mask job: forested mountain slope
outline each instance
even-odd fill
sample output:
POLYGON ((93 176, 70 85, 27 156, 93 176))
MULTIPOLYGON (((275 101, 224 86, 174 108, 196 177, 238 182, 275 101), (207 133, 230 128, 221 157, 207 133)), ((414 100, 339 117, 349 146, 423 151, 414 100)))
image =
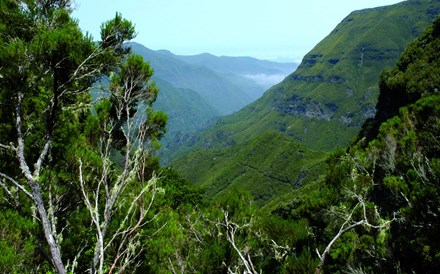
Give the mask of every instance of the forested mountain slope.
POLYGON ((165 50, 153 51, 140 44, 128 42, 127 46, 131 46, 134 53, 142 55, 154 68, 153 78, 161 91, 154 106, 168 114, 167 134, 162 141, 162 146, 159 153, 163 162, 168 162, 175 149, 185 140, 192 139, 196 132, 208 127, 215 118, 235 111, 260 97, 267 88, 283 80, 285 76, 294 71, 297 66, 295 63, 278 63, 247 57, 219 57, 209 54, 201 54, 193 56, 179 56, 165 50))
POLYGON ((230 188, 246 189, 253 195, 257 202, 261 205, 275 197, 298 188, 303 184, 315 179, 324 171, 322 162, 327 154, 315 151, 306 147, 295 140, 275 131, 265 133, 256 138, 248 141, 225 149, 213 150, 201 149, 177 160, 173 165, 179 167, 180 175, 189 180, 196 183, 205 190, 207 197, 224 196, 230 188))
POLYGON ((154 79, 158 78, 169 83, 177 88, 190 89, 196 92, 221 115, 229 114, 241 108, 261 96, 267 86, 265 83, 259 83, 256 79, 247 77, 246 68, 253 66, 253 70, 249 72, 250 76, 255 75, 266 74, 269 76, 275 74, 282 78, 295 70, 295 64, 282 64, 250 58, 230 57, 216 57, 212 55, 182 56, 178 56, 166 50, 153 51, 140 44, 134 43, 128 43, 134 52, 143 56, 145 60, 149 61, 155 71, 154 79), (201 60, 200 62, 189 62, 194 59, 201 60), (203 56, 209 56, 205 63, 203 56), (222 63, 221 69, 218 65, 210 65, 222 63), (239 70, 236 68, 244 68, 239 70))
POLYGON ((377 107, 377 115, 368 124, 379 124, 379 128, 365 126, 357 141, 345 150, 340 150, 327 159, 327 171, 324 178, 296 192, 274 201, 265 209, 285 219, 301 222, 306 218, 313 235, 317 235, 317 250, 330 256, 320 262, 319 268, 329 274, 345 269, 349 271, 364 271, 361 273, 436 273, 440 266, 440 225, 438 217, 440 213, 440 158, 440 96, 439 92, 440 84, 439 74, 440 68, 440 18, 419 38, 408 47, 395 68, 382 74, 380 85, 380 97, 377 107))
MULTIPOLYGON (((237 149, 231 149, 229 153, 240 154, 239 146, 251 140, 257 140, 261 134, 274 130, 294 139, 309 148, 325 151, 346 145, 359 131, 364 120, 375 116, 375 106, 378 98, 380 72, 385 68, 391 68, 410 41, 431 23, 440 10, 440 1, 414 1, 410 0, 394 5, 353 12, 348 16, 323 40, 309 53, 305 56, 299 68, 282 82, 266 92, 263 97, 238 112, 226 117, 200 135, 182 144, 180 150, 175 149, 175 155, 181 155, 192 148, 201 147, 209 149, 217 149, 232 146, 237 149)), ((184 158, 191 163, 191 169, 183 165, 183 161, 176 161, 174 166, 185 174, 200 174, 200 178, 206 178, 205 174, 212 174, 212 169, 205 167, 229 165, 233 164, 200 157, 195 152, 184 158)), ((234 184, 249 184, 237 177, 234 184)), ((284 144, 270 143, 265 144, 273 148, 284 144)), ((202 182, 193 177, 196 183, 202 182)), ((276 174, 274 167, 272 175, 276 174)), ((256 180, 255 184, 262 183, 256 180)), ((206 179, 202 183, 207 184, 206 179)))

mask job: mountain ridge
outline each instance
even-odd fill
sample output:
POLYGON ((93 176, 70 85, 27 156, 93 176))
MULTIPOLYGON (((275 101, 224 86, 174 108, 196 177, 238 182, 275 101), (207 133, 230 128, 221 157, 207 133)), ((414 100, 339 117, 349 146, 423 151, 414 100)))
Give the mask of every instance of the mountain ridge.
MULTIPOLYGON (((309 148, 320 151, 329 151, 335 148, 346 146, 358 133, 365 119, 374 117, 379 89, 379 77, 382 70, 393 67, 407 45, 430 24, 435 17, 433 11, 440 9, 440 1, 408 1, 393 5, 350 13, 332 32, 312 49, 304 58, 301 64, 295 72, 286 77, 284 81, 268 90, 261 98, 233 114, 225 117, 186 144, 175 150, 176 159, 194 148, 216 149, 227 149, 232 146, 238 146, 268 131, 274 130, 294 139, 309 148)), ((176 160, 173 166, 179 171, 184 168, 176 160)), ((197 172, 210 173, 196 168, 190 172, 197 172)), ((217 161, 215 165, 227 165, 217 161)), ((230 153, 240 153, 237 149, 230 153)), ((194 152, 192 157, 197 158, 194 152)))
MULTIPOLYGON (((142 55, 154 68, 155 72, 152 79, 156 82, 161 91, 154 106, 166 112, 168 116, 167 134, 162 141, 162 146, 159 153, 163 162, 168 162, 169 155, 173 153, 175 147, 187 140, 194 138, 196 132, 206 128, 218 117, 231 112, 260 97, 267 87, 267 83, 260 83, 256 80, 246 76, 245 73, 256 73, 257 77, 264 78, 266 73, 270 76, 274 73, 281 74, 282 78, 297 67, 293 64, 283 64, 255 59, 250 57, 219 57, 209 54, 204 54, 194 57, 199 62, 191 63, 184 59, 195 60, 190 56, 180 57, 167 50, 154 51, 138 43, 130 43, 133 52, 142 55), (204 59, 208 55, 208 62, 204 59), (252 68, 248 70, 242 68, 252 68)), ((275 81, 283 79, 275 78, 270 80, 275 81)))
MULTIPOLYGON (((392 39, 388 38, 388 44, 396 44, 395 48, 390 48, 386 43, 381 52, 374 48, 366 49, 362 53, 362 47, 347 52, 343 50, 346 60, 341 60, 341 55, 319 53, 330 49, 322 50, 324 44, 330 44, 330 48, 345 48, 335 42, 335 36, 346 23, 353 22, 353 16, 372 11, 377 14, 366 20, 373 21, 374 29, 379 27, 375 18, 384 16, 376 12, 387 11, 391 19, 402 16, 393 16, 393 7, 401 8, 410 6, 404 2, 394 5, 354 12, 348 16, 325 38, 306 55, 297 70, 286 78, 283 82, 270 88, 260 99, 237 112, 222 119, 217 125, 205 132, 205 137, 215 134, 209 131, 226 131, 236 142, 240 142, 250 136, 253 127, 257 132, 266 128, 279 130, 301 141, 306 140, 307 145, 320 149, 330 149, 347 144, 357 132, 365 119, 373 116, 378 93, 378 82, 380 73, 383 68, 391 68, 395 63, 408 42, 415 38, 418 33, 432 21, 433 16, 427 16, 418 23, 417 16, 412 15, 413 29, 409 31, 397 27, 401 32, 392 39), (316 128, 330 130, 336 126, 349 131, 340 141, 336 140, 332 143, 323 141, 324 146, 318 147, 313 143, 316 135, 316 128), (275 118, 270 119, 265 123, 257 123, 256 120, 264 121, 266 116, 276 116, 280 123, 275 123, 275 118), (308 117, 306 126, 303 119, 297 119, 301 115, 308 117), (362 72, 362 84, 356 77, 362 72), (362 107, 355 109, 350 107, 357 104, 362 107), (328 123, 319 123, 318 120, 327 120, 328 123), (307 136, 314 136, 307 143, 307 136), (358 70, 358 64, 362 64, 361 71, 358 70), (349 69, 343 68, 346 64, 349 69), (245 136, 240 134, 248 132, 245 136), (340 101, 346 102, 341 105, 340 101)), ((405 8, 406 16, 410 16, 413 12, 411 8, 405 8)), ((351 36, 346 35, 343 39, 353 41, 351 36)), ((379 19, 383 22, 390 21, 389 17, 379 19)), ((370 30, 368 36, 374 36, 375 30, 370 30)), ((359 29, 351 29, 351 33, 358 33, 359 29)), ((439 1, 434 1, 435 7, 439 7, 439 1)), ((393 28, 400 24, 390 23, 393 28)), ((377 42, 383 43, 382 39, 376 38, 377 42)), ((429 5, 423 11, 431 9, 429 5)), ((409 1, 413 4, 418 1, 409 1)))
MULTIPOLYGON (((186 59, 192 59, 191 55, 183 57, 166 50, 154 51, 138 43, 130 43, 128 44, 135 53, 139 54, 154 67, 155 72, 153 79, 159 78, 170 83, 177 88, 191 89, 195 91, 221 115, 229 114, 241 108, 261 96, 264 91, 267 87, 258 83, 235 72, 232 68, 239 65, 250 67, 243 62, 246 60, 251 60, 260 66, 253 71, 260 73, 269 71, 264 67, 270 66, 275 67, 279 66, 285 68, 291 67, 291 71, 295 70, 295 65, 289 65, 266 61, 262 61, 254 58, 236 59, 239 57, 227 57, 226 64, 229 68, 220 70, 216 70, 211 66, 203 62, 200 64, 188 62, 186 59), (228 65, 228 64, 234 61, 234 65, 228 65)), ((222 58, 211 55, 210 61, 222 58)), ((276 70, 275 72, 289 74, 285 71, 276 70)))

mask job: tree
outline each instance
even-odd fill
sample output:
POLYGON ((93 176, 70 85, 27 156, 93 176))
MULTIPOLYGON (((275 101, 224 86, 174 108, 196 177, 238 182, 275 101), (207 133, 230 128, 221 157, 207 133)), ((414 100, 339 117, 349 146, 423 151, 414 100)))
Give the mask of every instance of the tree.
POLYGON ((66 273, 68 264, 73 272, 79 257, 84 250, 92 247, 94 254, 90 269, 90 273, 102 273, 109 256, 105 256, 106 251, 112 250, 110 273, 120 266, 121 273, 139 252, 132 248, 140 228, 145 222, 155 194, 155 178, 148 169, 148 143, 158 139, 163 134, 167 116, 151 109, 158 91, 150 81, 152 70, 139 56, 128 56, 131 51, 122 44, 136 36, 133 25, 116 13, 115 18, 101 25, 101 41, 97 43, 80 31, 76 21, 70 17, 70 0, 37 0, 15 1, 1 1, 0 34, 0 97, 2 101, 2 110, 0 114, 1 162, 0 171, 2 194, 9 207, 23 215, 37 219, 46 243, 41 250, 49 259, 57 273, 66 273), (63 247, 63 235, 73 236, 73 232, 67 232, 72 225, 68 218, 85 207, 89 212, 89 218, 95 227, 88 230, 89 241, 95 241, 95 245, 87 243, 82 247, 63 247), (111 83, 107 91, 111 94, 93 107, 89 93, 93 84, 104 77, 110 79, 111 83), (120 227, 111 227, 112 219, 123 216, 120 227), (68 258, 62 258, 63 250, 67 250, 68 258), (137 110, 145 110, 144 115, 137 110), (133 189, 127 191, 129 184, 133 189))
POLYGON ((390 223, 395 220, 394 216, 392 220, 382 220, 377 209, 378 208, 374 208, 374 213, 372 218, 368 216, 368 212, 367 203, 362 196, 354 192, 348 191, 348 195, 352 198, 357 200, 357 204, 353 208, 349 210, 342 206, 343 210, 339 210, 335 207, 333 207, 331 213, 337 215, 342 218, 343 222, 338 231, 326 246, 323 252, 321 254, 317 248, 316 252, 320 260, 320 261, 314 273, 320 274, 324 266, 327 255, 329 255, 331 249, 335 242, 343 236, 343 234, 358 227, 363 227, 368 229, 372 229, 383 230, 389 229, 390 223), (381 222, 377 224, 372 223, 371 219, 377 219, 381 222), (359 213, 360 216, 358 220, 355 217, 356 213, 359 213), (362 213, 356 212, 360 210, 362 213))

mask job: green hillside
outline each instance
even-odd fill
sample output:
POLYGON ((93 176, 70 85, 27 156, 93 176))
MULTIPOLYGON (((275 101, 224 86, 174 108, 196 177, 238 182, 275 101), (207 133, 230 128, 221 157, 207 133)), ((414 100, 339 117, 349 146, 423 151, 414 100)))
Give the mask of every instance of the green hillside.
POLYGON ((281 83, 273 87, 260 99, 236 113, 226 117, 216 126, 205 132, 204 139, 215 139, 216 132, 224 132, 238 144, 268 129, 277 130, 297 139, 310 147, 328 150, 346 145, 358 131, 364 120, 374 116, 379 88, 378 84, 380 73, 383 69, 392 67, 408 43, 416 37, 426 27, 431 23, 440 8, 440 1, 406 1, 399 4, 354 12, 347 17, 324 39, 310 52, 306 55, 298 69, 281 83))
POLYGON ((325 154, 308 149, 293 139, 277 132, 268 132, 258 137, 238 145, 234 145, 229 148, 221 150, 210 150, 202 149, 186 156, 173 163, 173 166, 177 167, 181 175, 191 181, 205 189, 207 197, 223 196, 227 189, 236 187, 248 190, 261 205, 272 198, 291 191, 316 178, 324 171, 320 162, 325 158, 325 154))
POLYGON ((423 35, 410 45, 393 69, 384 73, 381 80, 380 98, 377 108, 377 115, 368 124, 380 123, 379 129, 364 127, 363 135, 370 137, 370 143, 362 134, 358 141, 346 149, 334 153, 327 160, 327 170, 322 180, 317 181, 295 192, 275 199, 265 207, 265 214, 273 214, 297 223, 303 222, 305 217, 312 235, 316 235, 317 250, 323 250, 333 238, 334 245, 328 248, 330 256, 319 264, 319 269, 327 273, 345 272, 366 273, 437 273, 440 266, 440 251, 439 226, 440 202, 439 198, 440 154, 440 97, 438 91, 440 87, 439 71, 440 67, 440 17, 423 35), (347 229, 336 238, 337 232, 349 227, 353 225, 352 229, 347 229))
MULTIPOLYGON (((306 55, 298 69, 281 83, 268 90, 263 97, 238 112, 224 118, 213 126, 175 151, 175 156, 182 155, 196 147, 211 149, 219 149, 257 139, 267 131, 277 131, 300 142, 307 147, 317 150, 327 151, 347 145, 359 131, 364 120, 374 116, 379 89, 379 77, 382 70, 393 66, 407 45, 431 23, 440 10, 440 1, 406 1, 395 5, 353 12, 348 16, 323 40, 310 52, 306 55)), ((177 170, 185 170, 186 174, 199 174, 203 167, 211 165, 201 161, 196 151, 185 158, 192 163, 193 170, 176 165, 177 170)), ((228 152, 235 154, 231 158, 240 157, 240 150, 236 149, 228 152)), ((210 161, 212 166, 226 165, 230 163, 210 161)), ((211 173, 204 168, 202 173, 211 173)), ((272 148, 278 144, 270 144, 272 148)), ((243 180, 242 184, 250 184, 243 180)), ((224 174, 220 178, 228 177, 224 174)))
POLYGON ((219 116, 218 112, 210 105, 204 101, 202 97, 195 91, 188 89, 176 88, 169 83, 160 79, 156 78, 156 85, 159 89, 160 93, 154 105, 154 107, 165 112, 168 117, 167 128, 167 133, 161 141, 162 146, 159 151, 159 155, 164 163, 165 162, 169 161, 168 156, 173 148, 172 145, 182 136, 193 134, 205 128, 211 123, 213 119, 219 116))
POLYGON ((205 102, 195 91, 188 89, 180 89, 176 88, 167 82, 160 79, 156 79, 156 85, 160 90, 160 95, 154 105, 158 109, 163 110, 169 116, 168 125, 168 132, 193 132, 205 128, 210 120, 219 115, 213 107, 205 102))
POLYGON ((296 68, 296 64, 279 63, 260 60, 248 57, 218 57, 208 54, 203 54, 192 56, 179 56, 165 50, 153 51, 140 44, 134 43, 128 43, 134 53, 142 55, 155 68, 153 78, 161 91, 155 104, 157 108, 165 111, 168 115, 167 134, 162 141, 162 146, 159 153, 163 163, 169 162, 174 152, 183 144, 194 139, 195 133, 209 126, 214 118, 237 110, 260 97, 267 87, 279 82, 296 68))

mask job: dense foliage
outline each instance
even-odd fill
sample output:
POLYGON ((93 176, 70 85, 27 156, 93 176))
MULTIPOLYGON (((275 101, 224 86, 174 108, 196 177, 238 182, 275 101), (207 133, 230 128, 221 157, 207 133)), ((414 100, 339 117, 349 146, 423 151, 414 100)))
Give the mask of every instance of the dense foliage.
POLYGON ((0 166, 2 211, 1 216, 2 232, 1 245, 6 248, 1 261, 2 272, 49 272, 53 269, 60 273, 89 270, 94 273, 134 270, 140 253, 138 238, 145 233, 140 230, 151 213, 145 204, 148 199, 152 201, 157 191, 156 178, 153 173, 155 162, 151 155, 157 141, 164 133, 166 115, 151 108, 159 90, 150 81, 153 71, 140 56, 129 55, 130 50, 122 44, 135 36, 133 24, 118 15, 101 26, 101 40, 97 42, 81 32, 76 21, 70 17, 72 2, 59 0, 49 1, 1 1, 0 38, 0 95, 2 106, 0 116, 1 127, 0 166), (103 78, 109 79, 108 96, 93 105, 89 92, 93 85, 103 78), (139 104, 144 104, 143 112, 138 109, 139 104))
POLYGON ((440 113, 438 88, 440 84, 437 72, 440 66, 440 59, 438 55, 440 48, 440 17, 420 37, 409 46, 394 69, 383 73, 376 118, 366 123, 358 141, 345 150, 336 151, 327 160, 327 171, 323 180, 311 184, 295 194, 282 198, 268 206, 271 212, 283 218, 299 221, 306 218, 315 240, 313 246, 321 250, 341 231, 353 224, 352 229, 344 231, 331 248, 323 268, 327 272, 358 271, 364 273, 392 272, 403 273, 433 273, 440 268, 438 238, 440 228, 438 220, 440 201, 438 197, 440 189, 438 182, 440 173, 439 158, 440 153, 439 130, 440 113), (380 128, 376 129, 370 126, 375 123, 380 124, 380 128), (361 224, 355 225, 358 221, 366 221, 361 224))
POLYGON ((247 157, 230 156, 222 152, 205 152, 205 158, 240 162, 242 167, 226 166, 233 176, 246 178, 248 191, 233 183, 203 189, 184 179, 171 168, 161 167, 154 153, 165 131, 166 115, 151 108, 159 91, 151 80, 153 69, 139 56, 130 54, 130 49, 121 45, 135 36, 132 24, 119 15, 102 25, 102 40, 96 43, 81 33, 75 20, 70 17, 70 1, 1 1, 0 32, 0 199, 0 271, 6 273, 51 273, 56 272, 127 273, 261 273, 435 273, 440 267, 440 185, 440 96, 438 92, 440 85, 440 18, 407 48, 395 68, 382 74, 376 117, 365 123, 357 140, 351 146, 329 153, 325 166, 317 166, 323 155, 307 148, 278 132, 265 133, 263 141, 253 140, 231 147, 247 157), (272 195, 254 183, 265 177, 286 187, 280 195, 263 206, 264 195, 272 195), (90 93, 91 88, 104 90, 105 96, 93 103, 90 93), (313 172, 310 180, 302 180, 304 171, 313 172), (105 88, 97 84, 103 79, 109 83, 105 88), (274 169, 278 176, 265 176, 274 169), (203 199, 209 190, 211 199, 203 199), (298 180, 288 181, 293 175, 298 180))

